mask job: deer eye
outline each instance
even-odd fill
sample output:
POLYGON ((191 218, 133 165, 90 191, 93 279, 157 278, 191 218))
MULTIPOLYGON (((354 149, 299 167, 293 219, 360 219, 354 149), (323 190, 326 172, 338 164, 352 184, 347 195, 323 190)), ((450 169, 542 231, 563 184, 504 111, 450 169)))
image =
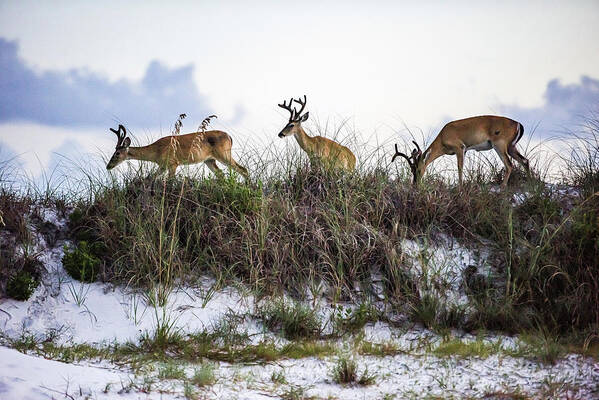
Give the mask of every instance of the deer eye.
POLYGON ((290 128, 291 128, 295 125, 292 123, 287 126, 290 128))

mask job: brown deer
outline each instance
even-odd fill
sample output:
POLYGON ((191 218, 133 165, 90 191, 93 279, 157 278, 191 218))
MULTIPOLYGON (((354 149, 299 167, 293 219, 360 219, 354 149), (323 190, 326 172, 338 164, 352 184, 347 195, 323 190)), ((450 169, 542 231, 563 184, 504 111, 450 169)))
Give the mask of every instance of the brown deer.
POLYGON ((528 159, 521 155, 515 146, 524 134, 524 128, 522 124, 506 117, 485 115, 453 121, 446 124, 428 148, 423 153, 417 143, 413 141, 416 147, 409 157, 398 150, 397 143, 395 147, 396 152, 393 157, 392 162, 399 156, 405 158, 409 164, 413 175, 413 181, 416 185, 421 179, 428 165, 440 156, 456 154, 457 158, 459 184, 462 185, 462 172, 465 153, 469 150, 483 151, 494 149, 500 157, 506 170, 501 186, 505 188, 513 168, 510 156, 515 159, 530 173, 528 159))
POLYGON ((307 153, 311 160, 317 159, 326 165, 335 168, 345 169, 350 171, 354 170, 356 162, 356 158, 350 149, 330 139, 320 136, 310 137, 304 130, 300 123, 307 121, 309 115, 309 111, 302 115, 306 102, 306 96, 302 99, 290 99, 288 105, 284 102, 278 106, 290 112, 290 117, 287 124, 278 135, 281 138, 293 135, 301 148, 307 153), (299 111, 292 107, 292 102, 297 102, 301 107, 299 111))
POLYGON ((130 147, 131 139, 127 135, 127 131, 123 125, 119 125, 117 130, 109 128, 117 137, 117 142, 115 152, 106 166, 107 170, 111 170, 125 160, 135 160, 150 161, 159 165, 159 172, 163 173, 168 169, 168 176, 173 177, 179 165, 200 163, 204 162, 208 168, 216 174, 223 174, 215 162, 218 161, 234 169, 247 179, 248 171, 234 160, 231 155, 232 139, 227 133, 219 130, 203 131, 207 123, 202 123, 202 130, 195 133, 162 137, 150 145, 139 147, 130 147))

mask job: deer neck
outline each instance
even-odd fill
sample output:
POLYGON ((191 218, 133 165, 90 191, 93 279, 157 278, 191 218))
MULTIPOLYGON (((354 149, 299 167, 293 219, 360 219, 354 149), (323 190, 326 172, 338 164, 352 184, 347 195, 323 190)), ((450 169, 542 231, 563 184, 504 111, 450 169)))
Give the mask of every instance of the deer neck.
POLYGON ((150 146, 143 146, 141 147, 129 147, 127 154, 127 159, 130 159, 144 161, 156 161, 155 155, 150 146))
POLYGON ((441 142, 437 137, 425 151, 424 153, 425 161, 422 172, 423 174, 427 167, 435 160, 444 154, 443 147, 441 142))
POLYGON ((297 131, 294 135, 299 145, 305 152, 309 154, 314 153, 314 142, 313 138, 308 135, 307 134, 304 130, 302 126, 300 125, 297 130, 297 131))

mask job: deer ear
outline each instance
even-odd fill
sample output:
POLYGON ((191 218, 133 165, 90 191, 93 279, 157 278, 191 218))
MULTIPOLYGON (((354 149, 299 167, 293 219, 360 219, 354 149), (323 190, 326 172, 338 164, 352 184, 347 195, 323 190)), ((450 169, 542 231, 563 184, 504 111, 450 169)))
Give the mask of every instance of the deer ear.
POLYGON ((127 148, 129 147, 131 143, 131 139, 128 137, 126 137, 123 142, 122 147, 127 148))
POLYGON ((307 112, 300 118, 300 122, 304 122, 308 119, 309 115, 309 112, 307 112))

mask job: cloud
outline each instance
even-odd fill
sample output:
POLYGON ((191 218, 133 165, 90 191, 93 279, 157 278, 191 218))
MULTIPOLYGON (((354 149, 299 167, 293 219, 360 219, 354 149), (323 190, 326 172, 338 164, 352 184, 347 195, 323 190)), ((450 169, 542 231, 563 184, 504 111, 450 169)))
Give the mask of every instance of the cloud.
POLYGON ((117 120, 136 127, 150 128, 172 124, 180 113, 187 113, 199 120, 213 112, 207 103, 205 97, 200 94, 193 80, 193 65, 170 69, 156 60, 150 63, 142 80, 137 82, 122 79, 112 83, 106 78, 83 69, 75 69, 64 72, 60 71, 49 71, 38 74, 31 69, 18 58, 18 43, 0 38, 0 122, 32 122, 46 125, 68 127, 105 127, 113 124, 117 120))
POLYGON ((537 132, 542 136, 549 136, 578 130, 586 117, 599 113, 599 80, 586 76, 582 76, 579 83, 564 85, 557 78, 548 82, 544 97, 545 102, 542 106, 529 108, 513 105, 503 105, 499 108, 503 114, 521 122, 530 129, 538 124, 537 132))
POLYGON ((2 170, 9 166, 13 166, 22 167, 23 164, 19 157, 19 155, 8 146, 0 139, 0 181, 2 177, 2 170))

